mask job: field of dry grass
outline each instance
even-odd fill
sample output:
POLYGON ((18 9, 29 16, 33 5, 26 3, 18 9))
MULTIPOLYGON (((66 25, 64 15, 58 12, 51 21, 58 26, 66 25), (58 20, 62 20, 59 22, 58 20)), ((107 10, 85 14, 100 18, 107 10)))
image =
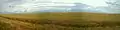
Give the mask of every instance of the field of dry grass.
POLYGON ((120 14, 108 14, 94 13, 89 13, 75 12, 63 13, 57 12, 55 13, 46 13, 32 14, 0 14, 0 30, 101 30, 99 29, 104 30, 120 30, 120 18, 119 20, 120 14))

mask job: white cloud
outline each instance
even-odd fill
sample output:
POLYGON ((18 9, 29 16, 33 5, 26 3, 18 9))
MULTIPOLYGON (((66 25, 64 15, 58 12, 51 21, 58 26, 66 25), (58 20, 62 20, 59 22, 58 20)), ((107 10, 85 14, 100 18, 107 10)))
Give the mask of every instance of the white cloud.
MULTIPOLYGON (((7 12, 18 12, 16 13, 25 12, 27 11, 28 12, 32 12, 42 10, 55 9, 63 9, 65 8, 53 7, 46 7, 49 6, 76 6, 72 3, 81 3, 89 5, 94 7, 107 6, 107 3, 106 5, 105 0, 20 0, 22 1, 15 0, 17 1, 8 2, 10 3, 3 1, 2 4, 3 2, 2 10, 5 10, 7 12), (40 7, 42 6, 47 6, 45 7, 40 7), (65 2, 66 4, 64 4, 65 2), (67 4, 67 3, 68 3, 69 4, 67 4), (13 6, 10 6, 11 5, 13 6)), ((108 14, 109 10, 105 10, 105 12, 104 10, 100 10, 99 12, 103 12, 103 11, 106 13, 107 12, 108 14)), ((86 10, 87 12, 90 11, 95 11, 98 12, 96 10, 86 10)), ((81 11, 83 11, 82 9, 81 11)), ((110 12, 112 12, 111 10, 110 12)), ((114 12, 116 12, 115 10, 114 12)), ((1 2, 0 1, 0 3, 1 3, 1 2)))

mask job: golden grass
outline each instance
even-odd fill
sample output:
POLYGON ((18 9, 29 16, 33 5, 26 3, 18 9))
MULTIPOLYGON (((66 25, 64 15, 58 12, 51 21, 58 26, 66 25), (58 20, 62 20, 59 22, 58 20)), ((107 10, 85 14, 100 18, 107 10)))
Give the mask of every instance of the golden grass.
POLYGON ((120 14, 108 14, 94 13, 88 13, 76 12, 62 13, 57 12, 59 13, 57 13, 47 13, 33 14, 0 14, 1 17, 0 19, 2 19, 2 20, 0 20, 5 22, 3 22, 1 23, 6 23, 6 22, 7 21, 8 22, 12 22, 7 24, 10 24, 15 25, 13 29, 18 30, 85 30, 86 27, 88 29, 91 28, 89 29, 96 28, 96 29, 99 30, 99 28, 97 29, 98 28, 96 27, 102 27, 102 29, 105 27, 109 27, 111 28, 108 28, 108 30, 111 29, 115 29, 111 27, 113 27, 119 27, 120 25, 120 18, 119 20, 120 14), (6 20, 4 19, 6 19, 8 20, 4 21, 6 20), (5 18, 3 19, 2 18, 5 18), (15 27, 16 26, 18 27, 15 27), (19 29, 20 28, 22 29, 19 29))

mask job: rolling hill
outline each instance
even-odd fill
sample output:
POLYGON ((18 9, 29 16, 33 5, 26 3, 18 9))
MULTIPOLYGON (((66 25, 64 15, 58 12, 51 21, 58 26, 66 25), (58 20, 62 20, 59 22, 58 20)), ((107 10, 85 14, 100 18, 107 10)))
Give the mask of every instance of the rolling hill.
POLYGON ((89 30, 89 28, 93 30, 95 29, 98 30, 100 29, 98 27, 103 27, 101 29, 106 30, 104 29, 109 30, 118 29, 119 30, 120 28, 118 28, 120 25, 120 18, 119 20, 120 14, 110 14, 96 13, 92 13, 78 12, 58 12, 54 13, 56 12, 52 13, 53 12, 49 13, 51 12, 47 13, 35 13, 37 14, 33 13, 35 14, 30 13, 26 14, 22 13, 24 14, 0 14, 0 23, 1 21, 0 26, 1 30, 9 30, 7 29, 11 30, 9 29, 14 30, 85 30, 85 29, 89 30), (11 28, 8 28, 9 27, 11 28), (108 27, 110 28, 107 28, 108 27))

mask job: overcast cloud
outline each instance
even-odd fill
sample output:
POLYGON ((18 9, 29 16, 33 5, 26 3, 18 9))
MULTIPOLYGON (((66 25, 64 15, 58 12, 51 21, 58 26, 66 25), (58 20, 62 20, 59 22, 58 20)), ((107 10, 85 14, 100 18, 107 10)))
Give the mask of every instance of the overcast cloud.
POLYGON ((1 13, 22 13, 22 12, 36 12, 37 11, 37 12, 41 12, 42 11, 42 12, 49 12, 50 10, 51 12, 55 12, 56 11, 57 12, 57 11, 63 12, 64 10, 66 12, 68 11, 69 12, 69 11, 72 12, 73 11, 73 12, 100 12, 100 13, 119 13, 120 11, 119 7, 115 6, 118 5, 119 6, 119 1, 116 0, 116 1, 113 2, 112 1, 108 1, 108 0, 0 0, 0 11, 1 13), (114 4, 113 5, 108 5, 113 3, 117 1, 117 4, 116 5, 114 4), (109 3, 109 2, 112 2, 112 3, 109 3), (106 2, 108 2, 107 4, 106 2), (77 2, 78 4, 76 4, 77 2))

